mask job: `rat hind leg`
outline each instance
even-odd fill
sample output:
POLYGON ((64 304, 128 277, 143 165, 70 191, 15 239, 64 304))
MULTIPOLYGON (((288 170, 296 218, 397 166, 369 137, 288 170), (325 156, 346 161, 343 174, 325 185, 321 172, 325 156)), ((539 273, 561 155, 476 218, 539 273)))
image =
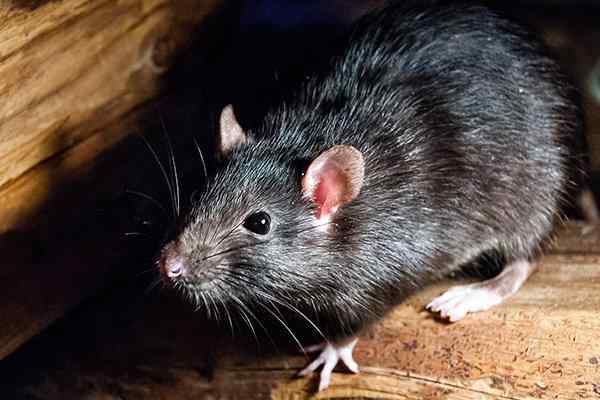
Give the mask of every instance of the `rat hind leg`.
POLYGON ((500 303, 518 291, 537 266, 535 263, 524 258, 512 261, 506 264, 501 272, 495 277, 485 281, 476 283, 456 286, 451 288, 443 294, 435 299, 427 305, 427 309, 440 313, 441 317, 450 319, 449 321, 454 322, 464 317, 468 312, 476 312, 486 310, 500 303))

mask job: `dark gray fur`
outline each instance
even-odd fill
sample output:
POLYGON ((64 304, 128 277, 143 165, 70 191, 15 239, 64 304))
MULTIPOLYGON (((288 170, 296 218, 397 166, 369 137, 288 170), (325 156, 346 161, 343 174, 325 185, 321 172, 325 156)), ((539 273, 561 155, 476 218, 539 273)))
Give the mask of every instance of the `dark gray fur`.
POLYGON ((535 256, 558 216, 574 167, 572 144, 581 127, 581 115, 574 91, 534 37, 521 28, 483 7, 467 5, 430 7, 410 1, 367 16, 357 24, 344 51, 334 58, 328 71, 311 77, 281 105, 269 112, 259 129, 248 134, 257 139, 230 154, 197 201, 173 244, 193 269, 196 277, 178 281, 189 295, 201 302, 201 292, 236 308, 241 300, 251 309, 274 307, 289 315, 301 311, 332 339, 350 335, 375 320, 419 288, 450 273, 488 251, 499 252, 507 261, 535 256), (302 196, 300 181, 308 162, 336 144, 350 144, 364 153, 366 178, 359 196, 337 213, 328 233, 314 228, 313 205, 302 196), (256 236, 240 226, 246 215, 262 209, 271 214, 274 226, 267 237, 256 236))

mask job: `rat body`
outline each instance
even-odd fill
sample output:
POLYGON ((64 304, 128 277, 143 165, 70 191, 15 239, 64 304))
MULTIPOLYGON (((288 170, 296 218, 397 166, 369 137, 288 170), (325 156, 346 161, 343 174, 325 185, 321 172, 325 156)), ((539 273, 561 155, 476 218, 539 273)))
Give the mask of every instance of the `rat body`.
POLYGON ((332 370, 340 358, 352 371, 358 371, 351 355, 357 333, 417 290, 490 252, 501 255, 506 264, 499 276, 481 283, 453 288, 428 306, 453 321, 498 303, 516 291, 534 269, 533 261, 556 220, 574 170, 572 144, 581 128, 580 110, 573 90, 536 39, 521 28, 483 7, 468 5, 431 7, 410 1, 372 13, 358 22, 343 52, 334 57, 327 72, 309 77, 286 101, 269 112, 257 131, 245 133, 236 120, 231 105, 221 112, 219 139, 224 161, 187 216, 174 240, 163 249, 160 263, 162 274, 199 303, 207 296, 234 307, 257 308, 267 303, 285 313, 301 313, 327 337, 320 356, 301 373, 310 373, 323 363, 320 388, 326 387, 332 370))

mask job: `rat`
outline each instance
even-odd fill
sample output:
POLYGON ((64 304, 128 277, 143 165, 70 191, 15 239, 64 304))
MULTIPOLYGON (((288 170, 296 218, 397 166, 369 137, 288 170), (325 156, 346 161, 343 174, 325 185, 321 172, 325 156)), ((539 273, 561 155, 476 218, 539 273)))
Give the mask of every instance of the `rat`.
POLYGON ((489 253, 500 255, 504 263, 501 273, 489 280, 451 288, 426 307, 453 322, 469 313, 488 309, 514 294, 534 271, 544 243, 557 221, 562 219, 561 207, 569 201, 575 175, 580 168, 574 144, 582 129, 582 113, 576 91, 537 38, 526 29, 486 7, 470 4, 427 4, 411 0, 390 5, 366 15, 355 24, 342 50, 334 55, 326 69, 311 74, 249 132, 241 127, 230 104, 220 113, 217 142, 222 161, 181 222, 173 240, 163 247, 158 264, 164 278, 200 305, 208 299, 235 308, 257 309, 266 303, 284 313, 298 313, 323 334, 326 340, 305 350, 321 352, 300 374, 309 375, 321 367, 319 391, 329 386, 332 371, 340 360, 351 372, 359 372, 352 354, 359 333, 419 289, 443 278, 489 253))

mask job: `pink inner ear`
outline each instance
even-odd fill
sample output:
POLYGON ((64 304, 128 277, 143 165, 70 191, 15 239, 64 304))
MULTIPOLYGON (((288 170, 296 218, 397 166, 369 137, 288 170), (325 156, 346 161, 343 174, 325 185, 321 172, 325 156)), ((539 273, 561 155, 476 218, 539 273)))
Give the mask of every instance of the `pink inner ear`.
POLYGON ((334 213, 337 209, 340 197, 339 194, 344 191, 344 182, 340 180, 341 176, 334 171, 325 168, 321 172, 320 177, 312 196, 313 201, 320 206, 316 216, 318 219, 327 218, 334 213))
POLYGON ((310 164, 302 181, 302 187, 304 195, 310 198, 318 207, 315 217, 320 220, 330 219, 340 206, 351 201, 359 194, 364 175, 364 166, 362 154, 352 146, 335 146, 322 154, 310 164))

